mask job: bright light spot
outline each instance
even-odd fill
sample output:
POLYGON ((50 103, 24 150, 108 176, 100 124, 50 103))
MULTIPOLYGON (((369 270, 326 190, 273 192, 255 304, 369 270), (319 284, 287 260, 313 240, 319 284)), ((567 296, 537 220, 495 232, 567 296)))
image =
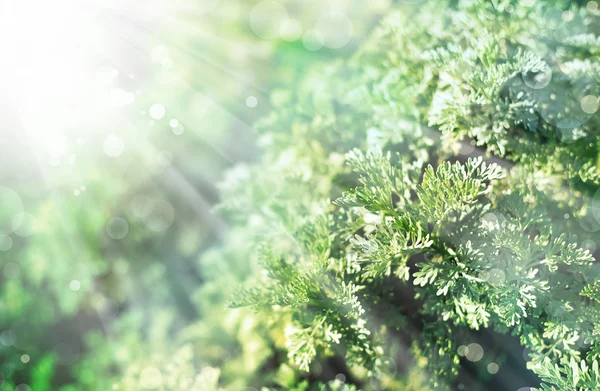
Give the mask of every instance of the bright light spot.
POLYGON ((492 362, 488 364, 487 369, 490 374, 494 374, 498 373, 499 369, 499 368, 498 364, 492 362))
POLYGON ((105 154, 110 157, 118 157, 123 152, 124 148, 124 144, 122 140, 117 136, 113 134, 109 134, 106 138, 103 145, 103 149, 105 154))
POLYGON ((167 59, 169 59, 169 51, 167 47, 163 45, 160 45, 154 48, 153 48, 151 52, 151 56, 152 60, 156 63, 161 63, 167 59))
POLYGON ((179 121, 178 120, 173 118, 169 122, 170 127, 175 128, 179 125, 179 121))
POLYGON ((248 96, 246 100, 246 104, 249 108, 253 108, 257 106, 258 102, 257 98, 254 96, 248 96))
POLYGON ((599 99, 595 96, 591 95, 586 95, 581 101, 581 107, 584 112, 588 114, 594 114, 598 109, 600 105, 599 99))
POLYGON ((76 291, 80 290, 81 285, 79 281, 77 280, 72 280, 69 285, 69 286, 71 290, 76 291))
POLYGON ((106 227, 107 233, 112 239, 119 240, 124 238, 127 234, 129 230, 129 226, 126 220, 120 217, 112 217, 108 222, 106 227))
POLYGON ((56 134, 51 138, 45 138, 45 150, 50 156, 55 158, 59 158, 67 153, 69 149, 69 142, 66 136, 62 134, 56 134))
POLYGON ((373 225, 381 224, 382 220, 382 216, 378 214, 368 213, 367 213, 363 215, 363 219, 365 223, 370 224, 375 224, 373 225))
POLYGON ((30 359, 30 356, 26 354, 23 354, 21 357, 21 361, 24 363, 29 363, 30 359))
POLYGON ((32 391, 28 384, 22 383, 23 384, 19 384, 15 389, 15 391, 32 391))
POLYGON ((112 105, 116 107, 121 107, 133 103, 135 99, 135 94, 126 91, 120 88, 116 88, 112 90, 110 97, 112 105))
POLYGON ((462 357, 464 357, 466 355, 468 350, 467 346, 463 345, 460 345, 457 350, 457 353, 462 357))
POLYGON ((157 368, 149 367, 144 369, 141 373, 140 377, 140 381, 142 386, 147 389, 156 389, 162 385, 162 377, 161 373, 157 368))
POLYGON ((587 8, 588 10, 593 12, 597 10, 598 8, 598 3, 595 1, 589 1, 587 4, 587 8))
POLYGON ((114 98, 120 105, 131 98, 117 92, 114 97, 111 92, 116 70, 99 64, 112 55, 114 34, 107 34, 108 28, 99 17, 98 7, 106 7, 106 2, 99 0, 64 0, 48 1, 20 0, 0 2, 0 45, 6 54, 0 63, 0 82, 4 90, 10 91, 12 103, 34 152, 44 159, 51 158, 53 163, 58 163, 60 157, 68 150, 70 136, 79 132, 97 131, 110 120, 106 108, 114 98))
POLYGON ((204 381, 210 383, 212 379, 216 380, 219 376, 219 370, 210 366, 205 366, 200 372, 200 378, 204 381))
POLYGON ((520 4, 524 6, 532 6, 538 1, 536 0, 518 0, 519 4, 520 4))
POLYGON ((466 348, 466 357, 469 361, 476 362, 480 361, 483 357, 484 355, 484 351, 481 345, 480 345, 476 343, 470 343, 466 348))
POLYGON ((163 118, 165 116, 166 112, 165 108, 162 104, 158 103, 155 103, 150 107, 149 112, 150 116, 154 119, 159 120, 163 118))
POLYGON ((249 15, 249 23, 252 30, 256 35, 264 39, 274 39, 279 37, 283 28, 288 20, 288 14, 286 8, 278 2, 270 0, 266 0, 257 4, 252 10, 249 15))

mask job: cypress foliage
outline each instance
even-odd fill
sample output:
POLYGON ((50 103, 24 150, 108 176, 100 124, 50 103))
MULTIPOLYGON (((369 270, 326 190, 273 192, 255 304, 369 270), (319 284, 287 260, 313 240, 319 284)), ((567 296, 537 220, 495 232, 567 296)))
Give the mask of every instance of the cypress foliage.
POLYGON ((389 15, 351 57, 312 68, 296 89, 273 97, 274 111, 258 125, 265 154, 259 163, 235 168, 223 184, 221 211, 252 232, 253 258, 265 272, 253 275, 231 300, 232 307, 250 306, 272 319, 281 319, 288 364, 309 373, 328 356, 342 358, 357 387, 449 390, 464 367, 465 340, 484 330, 514 336, 527 351, 527 368, 541 379, 541 390, 594 390, 600 388, 600 291, 595 253, 600 228, 597 190, 600 183, 598 129, 599 66, 598 61, 600 12, 592 6, 565 1, 449 0, 404 7, 389 15), (391 382, 386 357, 399 357, 410 351, 410 366, 418 369, 425 377, 405 381, 391 382))

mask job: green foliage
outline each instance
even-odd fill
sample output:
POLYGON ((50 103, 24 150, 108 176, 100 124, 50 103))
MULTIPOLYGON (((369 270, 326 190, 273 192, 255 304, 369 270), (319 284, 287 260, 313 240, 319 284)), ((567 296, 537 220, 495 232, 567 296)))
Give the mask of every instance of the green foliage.
POLYGON ((266 151, 262 161, 249 169, 253 174, 224 187, 223 207, 239 213, 251 206, 262 234, 257 236, 255 248, 265 273, 234 296, 232 306, 251 306, 272 316, 291 319, 286 331, 288 357, 300 370, 313 371, 312 363, 324 357, 341 357, 364 379, 372 375, 378 356, 389 354, 387 341, 399 330, 409 336, 415 365, 424 369, 432 389, 448 389, 461 370, 460 341, 475 331, 487 330, 514 335, 529 352, 529 368, 542 379, 542 390, 597 389, 598 327, 598 263, 584 244, 598 240, 592 200, 598 188, 598 120, 584 103, 599 94, 594 53, 599 20, 597 12, 558 1, 539 1, 528 7, 516 1, 458 1, 406 7, 388 16, 352 58, 310 71, 291 101, 268 117, 259 128, 266 151), (551 15, 561 9, 573 13, 557 20, 551 15), (311 227, 312 236, 303 235, 306 226, 311 227), (343 153, 346 167, 339 165, 343 153))
MULTIPOLYGON (((31 238, 16 239, 10 256, 0 260, 4 274, 0 287, 0 370, 5 389, 12 389, 24 378, 33 390, 110 390, 216 391, 449 390, 469 372, 462 344, 492 331, 527 348, 528 369, 540 378, 542 391, 600 389, 600 288, 596 244, 600 244, 600 210, 596 193, 600 186, 600 125, 598 117, 600 13, 582 2, 495 0, 440 0, 410 6, 399 1, 350 55, 332 50, 308 54, 299 41, 267 43, 246 34, 249 4, 225 4, 206 25, 232 40, 241 40, 248 51, 274 59, 269 66, 239 61, 203 32, 199 39, 187 27, 173 33, 173 41, 197 40, 189 46, 216 61, 231 63, 236 73, 257 67, 255 83, 269 89, 273 110, 256 124, 262 157, 236 166, 222 180, 219 211, 232 226, 211 215, 198 222, 178 194, 203 188, 231 163, 228 149, 240 124, 234 116, 252 117, 239 101, 248 94, 237 79, 218 67, 198 66, 195 60, 174 79, 172 73, 157 71, 156 79, 176 89, 202 75, 201 88, 166 102, 183 122, 209 125, 209 130, 190 141, 195 159, 168 173, 152 192, 155 199, 170 199, 179 218, 169 232, 151 233, 143 216, 149 204, 129 206, 131 193, 145 194, 147 185, 163 175, 156 166, 132 185, 130 175, 116 176, 116 167, 98 168, 94 161, 81 169, 95 204, 71 200, 72 183, 63 183, 67 195, 33 205, 37 231, 31 238), (48 333, 56 329, 81 336, 79 358, 73 363, 57 343, 43 345, 48 333), (129 236, 120 243, 107 235, 107 221, 118 213, 129 221, 129 236), (68 328, 95 314, 104 321, 81 331, 68 328), (199 181, 177 188, 179 175, 199 181), (74 278, 82 285, 79 291, 68 287, 74 278), (32 356, 28 367, 21 356, 25 351, 32 356), (18 260, 20 274, 15 276, 13 261, 18 260), (214 97, 225 107, 216 107, 208 97, 214 97)), ((497 357, 486 351, 485 360, 472 362, 480 389, 487 389, 484 363, 497 357)), ((148 138, 157 145, 171 145, 160 126, 148 138)), ((370 15, 354 25, 358 32, 371 30, 370 15)), ((191 194, 192 204, 206 202, 204 194, 191 194)), ((251 155, 244 146, 238 150, 241 160, 251 155)), ((184 64, 188 52, 173 57, 184 64)), ((255 111, 267 106, 265 94, 255 111)))

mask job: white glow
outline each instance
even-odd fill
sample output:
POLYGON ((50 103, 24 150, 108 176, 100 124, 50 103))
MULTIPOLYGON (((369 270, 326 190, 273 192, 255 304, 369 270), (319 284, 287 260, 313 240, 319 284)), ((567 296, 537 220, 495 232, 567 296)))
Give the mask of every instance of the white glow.
POLYGON ((154 119, 158 120, 162 119, 165 115, 166 111, 164 106, 163 105, 159 103, 155 103, 150 107, 149 112, 150 116, 154 119))
MULTIPOLYGON (((119 78, 126 78, 132 70, 118 70, 123 63, 123 45, 131 45, 125 38, 131 35, 130 27, 132 23, 152 21, 165 14, 168 9, 169 0, 150 0, 143 2, 136 0, 20 0, 16 1, 0 1, 0 46, 3 50, 0 65, 0 82, 6 98, 0 102, 8 101, 10 111, 16 113, 20 128, 39 157, 57 164, 69 161, 77 146, 76 140, 83 134, 95 132, 100 136, 95 138, 102 140, 110 129, 115 129, 118 112, 134 102, 135 94, 119 86, 119 78)), ((102 145, 95 147, 101 153, 102 145)))
POLYGON ((89 113, 85 111, 96 106, 89 104, 91 100, 98 99, 91 82, 100 78, 92 76, 92 69, 80 45, 93 38, 89 20, 90 14, 84 12, 86 3, 76 0, 62 0, 50 2, 26 1, 2 2, 0 13, 0 40, 9 56, 3 56, 5 61, 0 64, 0 80, 11 91, 10 100, 16 108, 19 118, 33 143, 52 156, 63 156, 69 149, 65 130, 75 125, 81 117, 89 113))
POLYGON ((69 285, 71 290, 76 291, 78 291, 80 289, 81 285, 79 281, 77 280, 72 280, 69 285))
POLYGON ((124 144, 122 140, 116 135, 111 133, 105 138, 103 146, 103 150, 106 155, 110 157, 118 157, 123 152, 124 148, 124 144))

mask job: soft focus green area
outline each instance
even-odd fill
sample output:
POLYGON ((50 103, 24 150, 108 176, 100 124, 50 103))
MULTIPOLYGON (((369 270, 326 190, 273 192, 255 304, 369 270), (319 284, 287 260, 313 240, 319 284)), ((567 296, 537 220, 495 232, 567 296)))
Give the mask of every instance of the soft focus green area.
MULTIPOLYGON (((251 230, 234 228, 212 209, 219 198, 217 187, 227 169, 241 161, 252 161, 260 154, 252 124, 271 110, 270 98, 282 99, 310 65, 347 56, 369 32, 389 4, 369 5, 344 0, 331 8, 344 16, 339 29, 321 19, 329 7, 318 2, 190 1, 154 1, 143 8, 131 1, 86 9, 85 22, 74 24, 69 37, 89 32, 83 26, 92 15, 90 30, 103 35, 102 41, 80 44, 69 61, 85 57, 85 79, 66 72, 65 78, 53 83, 54 68, 38 66, 40 83, 35 91, 49 98, 37 121, 14 96, 2 94, 4 104, 0 208, 0 389, 5 390, 214 390, 278 384, 285 388, 297 387, 298 371, 287 366, 280 366, 284 338, 275 321, 247 310, 230 310, 226 305, 242 280, 258 272, 249 259, 251 230), (330 39, 317 44, 322 37, 303 33, 316 27, 329 30, 330 39), (288 19, 295 21, 285 33, 278 32, 288 19), (78 85, 65 92, 64 79, 78 85)), ((56 30, 41 16, 25 24, 33 42, 51 40, 43 36, 56 30)), ((38 10, 43 13, 82 17, 77 4, 62 2, 38 10)), ((54 54, 33 46, 31 50, 51 59, 54 54)))

